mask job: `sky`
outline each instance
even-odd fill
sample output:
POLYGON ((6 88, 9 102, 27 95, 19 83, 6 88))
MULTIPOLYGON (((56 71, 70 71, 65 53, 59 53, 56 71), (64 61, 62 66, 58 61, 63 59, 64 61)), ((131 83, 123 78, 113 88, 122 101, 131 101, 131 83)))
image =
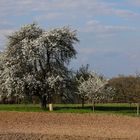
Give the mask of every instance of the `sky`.
POLYGON ((121 74, 128 75, 138 73, 140 73, 140 0, 0 0, 0 50, 3 51, 7 40, 6 36, 9 35, 13 32, 19 30, 21 26, 35 22, 39 24, 43 28, 47 29, 68 26, 74 30, 77 30, 77 35, 80 41, 75 47, 77 51, 77 59, 71 61, 71 68, 77 69, 82 65, 90 64, 90 69, 109 77, 112 77, 121 74))

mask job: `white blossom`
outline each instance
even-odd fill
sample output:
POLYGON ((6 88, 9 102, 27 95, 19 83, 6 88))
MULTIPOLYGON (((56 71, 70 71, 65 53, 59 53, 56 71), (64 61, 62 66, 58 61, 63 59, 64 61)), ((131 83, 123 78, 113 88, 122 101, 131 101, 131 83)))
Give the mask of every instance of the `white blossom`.
POLYGON ((78 40, 76 36, 76 32, 67 27, 58 28, 47 31, 41 28, 35 24, 24 25, 19 31, 14 32, 8 39, 7 47, 5 51, 4 63, 4 67, 2 73, 0 70, 1 76, 1 81, 3 93, 8 95, 14 94, 18 94, 22 95, 28 92, 29 95, 35 94, 40 97, 51 94, 48 92, 55 90, 60 87, 62 83, 66 76, 67 69, 67 65, 71 59, 75 57, 76 53, 73 44, 77 42, 78 40))
POLYGON ((80 80, 77 79, 79 84, 78 89, 78 94, 79 94, 83 97, 87 98, 94 101, 94 102, 98 102, 102 100, 107 99, 111 93, 110 94, 109 90, 111 90, 111 88, 106 88, 108 89, 108 92, 105 92, 104 88, 105 86, 108 82, 108 80, 107 80, 103 77, 99 75, 94 72, 92 72, 89 76, 89 77, 86 81, 82 76, 78 79, 80 80))

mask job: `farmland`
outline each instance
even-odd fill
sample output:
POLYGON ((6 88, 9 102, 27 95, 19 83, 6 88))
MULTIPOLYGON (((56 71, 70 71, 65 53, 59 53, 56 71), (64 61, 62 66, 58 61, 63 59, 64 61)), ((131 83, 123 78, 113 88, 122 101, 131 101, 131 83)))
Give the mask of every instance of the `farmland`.
POLYGON ((32 104, 20 104, 18 105, 14 104, 10 105, 2 104, 0 106, 0 140, 16 140, 20 139, 25 140, 25 139, 32 140, 47 140, 47 139, 51 140, 55 139, 60 140, 66 139, 67 140, 86 140, 84 139, 93 140, 132 140, 136 140, 140 139, 140 118, 136 116, 136 109, 135 104, 129 105, 131 104, 97 104, 95 108, 95 113, 92 112, 92 106, 87 103, 83 109, 80 104, 54 104, 54 112, 49 112, 48 109, 44 110, 40 109, 39 104, 34 105, 32 104))
POLYGON ((47 139, 51 140, 55 139, 60 140, 66 139, 64 140, 86 140, 84 139, 93 140, 136 140, 140 139, 140 118, 138 117, 134 117, 109 114, 111 115, 103 114, 97 114, 87 113, 83 114, 75 113, 63 113, 35 112, 2 112, 1 110, 0 115, 0 139, 3 140, 20 140, 18 139, 26 140, 24 139, 33 140, 47 140, 47 139))

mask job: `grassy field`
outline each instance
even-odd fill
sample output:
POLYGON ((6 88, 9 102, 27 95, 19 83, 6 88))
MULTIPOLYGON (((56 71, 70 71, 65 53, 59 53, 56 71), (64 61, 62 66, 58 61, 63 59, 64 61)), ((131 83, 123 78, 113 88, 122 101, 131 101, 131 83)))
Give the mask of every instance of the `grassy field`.
MULTIPOLYGON (((136 116, 136 108, 135 104, 132 104, 130 107, 130 104, 97 104, 95 107, 95 111, 94 113, 98 113, 113 114, 118 114, 125 115, 136 116)), ((92 109, 92 105, 86 104, 84 108, 82 108, 80 104, 54 104, 53 107, 54 107, 54 111, 52 112, 65 113, 93 113, 93 112, 92 109)), ((0 111, 11 111, 28 112, 48 112, 48 109, 44 110, 41 109, 39 105, 40 104, 34 104, 36 105, 30 104, 0 104, 0 111)))

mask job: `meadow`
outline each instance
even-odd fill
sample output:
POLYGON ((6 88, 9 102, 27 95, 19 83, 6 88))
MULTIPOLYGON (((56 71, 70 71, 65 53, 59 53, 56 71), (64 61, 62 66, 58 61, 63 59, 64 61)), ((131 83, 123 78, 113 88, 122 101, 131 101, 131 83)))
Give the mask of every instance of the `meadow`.
MULTIPOLYGON (((95 113, 112 114, 127 115, 132 116, 136 116, 136 106, 135 104, 131 104, 121 103, 112 103, 107 104, 96 104, 95 107, 95 112, 92 111, 92 105, 90 104, 85 104, 85 107, 83 108, 82 109, 81 104, 53 104, 53 112, 58 113, 95 113)), ((39 104, 0 104, 0 111, 9 111, 26 112, 49 112, 47 107, 45 110, 43 110, 41 109, 39 104)))

